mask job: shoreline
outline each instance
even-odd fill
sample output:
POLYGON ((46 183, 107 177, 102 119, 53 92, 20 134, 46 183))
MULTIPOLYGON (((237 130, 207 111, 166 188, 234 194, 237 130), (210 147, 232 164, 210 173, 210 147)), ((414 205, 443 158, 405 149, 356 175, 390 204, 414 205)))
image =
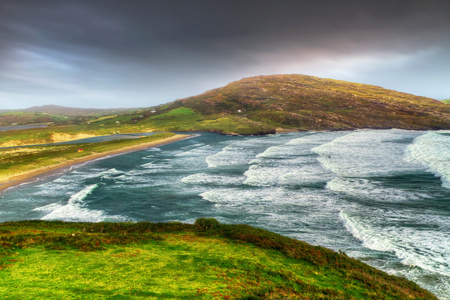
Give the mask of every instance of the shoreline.
POLYGON ((58 173, 64 169, 76 165, 92 162, 96 160, 105 158, 129 153, 165 145, 178 141, 193 137, 195 135, 186 135, 176 134, 174 136, 164 139, 118 149, 108 151, 100 153, 96 153, 83 157, 70 160, 51 166, 37 169, 9 177, 6 181, 0 181, 0 194, 7 189, 16 187, 20 185, 35 182, 41 178, 50 176, 58 173))

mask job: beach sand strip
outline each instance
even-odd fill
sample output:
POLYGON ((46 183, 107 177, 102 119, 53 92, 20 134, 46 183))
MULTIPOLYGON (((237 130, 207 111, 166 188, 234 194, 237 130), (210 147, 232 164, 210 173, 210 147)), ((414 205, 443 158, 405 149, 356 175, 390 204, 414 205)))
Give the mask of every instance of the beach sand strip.
POLYGON ((12 176, 5 181, 0 182, 0 192, 5 190, 22 184, 34 182, 41 178, 53 175, 64 171, 68 171, 71 166, 82 164, 103 158, 120 155, 128 153, 147 149, 164 145, 192 137, 192 135, 186 135, 178 134, 171 137, 164 139, 127 147, 99 153, 94 153, 87 156, 63 162, 55 165, 33 170, 12 176))

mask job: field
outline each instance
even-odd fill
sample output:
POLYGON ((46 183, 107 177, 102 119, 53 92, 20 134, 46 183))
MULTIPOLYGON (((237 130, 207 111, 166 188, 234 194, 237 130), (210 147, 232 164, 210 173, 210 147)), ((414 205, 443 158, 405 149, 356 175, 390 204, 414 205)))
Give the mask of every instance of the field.
POLYGON ((238 116, 229 115, 225 116, 219 114, 204 116, 190 108, 180 107, 156 114, 146 113, 147 114, 134 113, 119 115, 105 116, 87 121, 85 123, 76 125, 51 126, 43 128, 20 130, 3 132, 0 138, 0 147, 8 147, 59 142, 79 139, 81 138, 99 136, 120 133, 138 133, 158 131, 206 131, 221 132, 231 134, 250 134, 275 133, 275 129, 260 122, 254 121, 238 116))
POLYGON ((19 148, 0 149, 0 182, 6 180, 12 176, 39 169, 50 167, 76 159, 80 159, 93 154, 99 154, 110 151, 124 149, 129 147, 136 146, 169 138, 175 135, 172 133, 161 133, 150 136, 134 139, 119 140, 99 143, 59 145, 35 146, 19 148), (84 149, 80 153, 76 149, 84 149))
POLYGON ((358 261, 324 248, 311 246, 309 244, 245 225, 224 225, 213 219, 198 219, 193 225, 178 223, 76 223, 29 221, 3 223, 0 232, 0 292, 5 299, 159 299, 316 299, 437 299, 410 281, 383 273, 358 261))

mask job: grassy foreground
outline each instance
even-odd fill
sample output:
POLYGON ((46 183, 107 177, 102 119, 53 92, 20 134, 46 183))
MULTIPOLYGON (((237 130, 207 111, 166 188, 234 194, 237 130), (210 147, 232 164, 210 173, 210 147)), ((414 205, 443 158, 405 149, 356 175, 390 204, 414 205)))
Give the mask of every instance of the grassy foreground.
POLYGON ((168 223, 73 223, 38 221, 26 221, 2 223, 0 229, 0 293, 4 299, 172 299, 409 299, 437 299, 433 295, 407 280, 384 273, 356 260, 321 247, 317 247, 270 232, 245 225, 224 225, 213 219, 198 219, 193 225, 176 222, 168 223))

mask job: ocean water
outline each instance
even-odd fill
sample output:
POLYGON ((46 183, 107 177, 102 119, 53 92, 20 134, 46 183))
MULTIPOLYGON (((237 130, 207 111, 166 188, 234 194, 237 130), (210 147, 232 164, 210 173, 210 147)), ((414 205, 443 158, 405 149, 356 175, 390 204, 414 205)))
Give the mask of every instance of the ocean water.
POLYGON ((364 130, 341 132, 311 132, 291 133, 258 137, 235 137, 204 133, 189 139, 160 147, 100 160, 73 168, 67 172, 14 188, 0 194, 0 221, 31 219, 81 221, 172 221, 193 222, 200 217, 213 217, 225 223, 246 223, 311 243, 342 251, 388 273, 408 278, 434 293, 441 299, 450 299, 450 131, 408 131, 395 130, 364 130))

